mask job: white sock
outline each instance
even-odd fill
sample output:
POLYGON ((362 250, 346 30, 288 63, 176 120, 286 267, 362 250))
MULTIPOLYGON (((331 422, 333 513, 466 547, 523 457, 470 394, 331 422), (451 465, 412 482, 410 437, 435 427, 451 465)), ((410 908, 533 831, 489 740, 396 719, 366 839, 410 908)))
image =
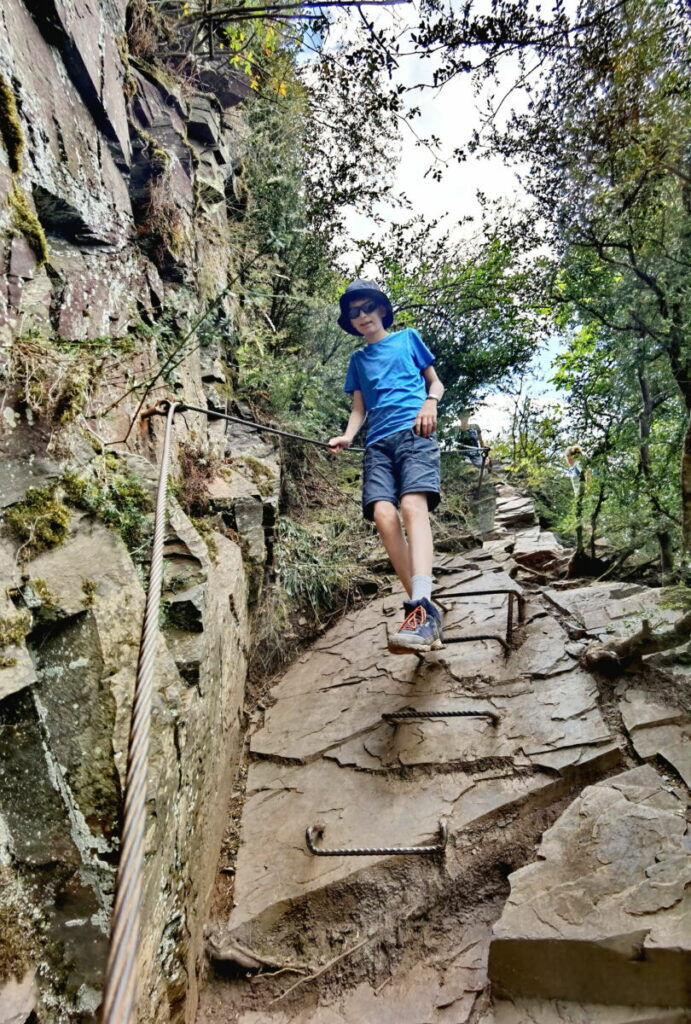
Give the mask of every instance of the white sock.
POLYGON ((411 584, 412 590, 411 601, 418 602, 424 598, 430 601, 433 582, 433 577, 420 574, 412 575, 411 584))

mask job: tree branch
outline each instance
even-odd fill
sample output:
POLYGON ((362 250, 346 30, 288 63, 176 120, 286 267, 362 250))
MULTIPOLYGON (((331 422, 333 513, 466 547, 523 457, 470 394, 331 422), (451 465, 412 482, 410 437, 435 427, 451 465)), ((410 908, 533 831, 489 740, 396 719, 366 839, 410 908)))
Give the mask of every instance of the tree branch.
POLYGON ((649 620, 645 619, 637 632, 627 637, 613 639, 607 643, 590 645, 581 655, 580 662, 584 668, 593 671, 620 672, 634 661, 638 661, 645 655, 662 651, 679 646, 688 640, 691 635, 691 609, 682 616, 666 631, 655 634, 651 628, 649 620))

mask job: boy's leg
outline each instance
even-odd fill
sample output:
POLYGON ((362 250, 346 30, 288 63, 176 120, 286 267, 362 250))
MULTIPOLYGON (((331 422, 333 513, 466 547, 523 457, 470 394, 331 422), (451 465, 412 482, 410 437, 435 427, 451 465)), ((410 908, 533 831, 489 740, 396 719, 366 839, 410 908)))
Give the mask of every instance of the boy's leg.
POLYGON ((433 541, 429 512, 439 502, 439 451, 436 438, 408 437, 400 455, 401 508, 408 541, 411 577, 411 600, 404 602, 405 618, 397 632, 389 637, 389 652, 399 654, 437 650, 443 646, 441 615, 431 600, 433 556, 433 541))
POLYGON ((397 576, 410 596, 411 592, 411 566, 409 546, 403 533, 397 509, 393 503, 385 500, 379 500, 374 503, 373 510, 373 518, 380 537, 397 576))
POLYGON ((407 493, 401 499, 401 508, 408 544, 411 576, 421 574, 431 578, 433 565, 433 539, 429 515, 428 500, 426 493, 407 493))

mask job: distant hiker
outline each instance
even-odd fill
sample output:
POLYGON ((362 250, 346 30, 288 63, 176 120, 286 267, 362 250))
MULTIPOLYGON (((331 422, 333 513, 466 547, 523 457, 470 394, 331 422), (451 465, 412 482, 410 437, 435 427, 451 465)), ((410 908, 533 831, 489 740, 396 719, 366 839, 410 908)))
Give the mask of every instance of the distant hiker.
POLYGON ((475 411, 473 406, 462 410, 460 414, 458 441, 462 447, 461 454, 477 467, 482 466, 482 455, 483 440, 480 426, 476 423, 471 421, 471 417, 475 411), (462 450, 465 449, 478 449, 475 451, 462 450))
POLYGON ((575 444, 566 449, 565 454, 569 475, 574 493, 578 495, 582 493, 582 488, 585 483, 585 472, 582 465, 583 451, 579 445, 575 444))
POLYGON ((431 600, 433 553, 433 542, 429 513, 440 501, 440 457, 436 436, 437 406, 445 390, 434 369, 434 357, 415 330, 408 328, 388 334, 394 316, 389 298, 372 281, 357 280, 348 285, 340 299, 339 326, 349 334, 363 337, 366 344, 351 355, 343 390, 352 396, 352 408, 344 434, 331 438, 327 444, 334 454, 349 448, 367 416, 366 452, 364 458, 362 504, 364 517, 375 524, 394 569, 410 598, 404 602, 405 619, 387 646, 392 653, 424 652, 442 647, 441 614, 431 600), (405 534, 397 510, 400 506, 405 534))

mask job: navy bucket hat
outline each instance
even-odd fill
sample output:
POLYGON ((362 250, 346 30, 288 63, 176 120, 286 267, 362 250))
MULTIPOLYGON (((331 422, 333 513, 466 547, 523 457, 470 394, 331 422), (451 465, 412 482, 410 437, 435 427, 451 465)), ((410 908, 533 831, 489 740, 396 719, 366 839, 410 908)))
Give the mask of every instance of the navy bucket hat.
POLYGON ((375 300, 386 310, 382 322, 384 328, 390 327, 394 320, 392 307, 388 298, 378 287, 374 281, 356 280, 348 285, 339 300, 341 313, 338 319, 339 326, 348 333, 357 337, 361 337, 360 333, 353 326, 348 314, 350 304, 353 300, 361 298, 370 298, 375 300))

